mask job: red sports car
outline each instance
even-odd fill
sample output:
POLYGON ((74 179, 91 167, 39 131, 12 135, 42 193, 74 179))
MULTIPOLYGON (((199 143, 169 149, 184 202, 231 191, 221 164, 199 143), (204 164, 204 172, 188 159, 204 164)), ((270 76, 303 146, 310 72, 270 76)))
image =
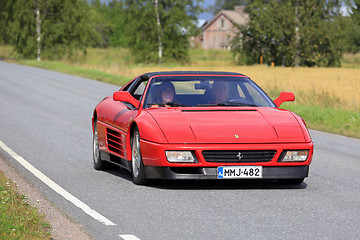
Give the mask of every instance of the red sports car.
POLYGON ((98 170, 107 169, 112 163, 121 166, 131 171, 134 184, 145 184, 148 179, 276 179, 281 183, 290 184, 300 184, 307 177, 313 153, 313 143, 303 119, 292 112, 278 108, 284 101, 295 101, 294 94, 284 92, 273 102, 262 89, 245 75, 229 72, 192 72, 151 72, 136 77, 111 96, 105 98, 95 108, 92 121, 93 127, 93 148, 94 168, 98 170))

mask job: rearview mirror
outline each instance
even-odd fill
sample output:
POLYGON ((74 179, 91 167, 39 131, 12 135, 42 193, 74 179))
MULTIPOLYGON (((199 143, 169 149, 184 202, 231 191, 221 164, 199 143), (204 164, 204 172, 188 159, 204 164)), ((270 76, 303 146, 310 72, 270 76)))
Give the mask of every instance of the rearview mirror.
POLYGON ((294 101, 295 100, 295 96, 294 93, 288 92, 281 92, 279 97, 278 98, 274 100, 274 104, 275 103, 277 107, 281 107, 279 106, 284 102, 290 101, 294 101))
POLYGON ((209 81, 207 81, 201 80, 200 83, 196 83, 195 85, 195 89, 205 90, 203 89, 209 89, 210 84, 209 81))
POLYGON ((135 108, 139 108, 140 102, 132 96, 129 92, 125 91, 117 91, 119 92, 114 92, 113 96, 113 100, 116 101, 121 101, 126 102, 132 104, 135 108))

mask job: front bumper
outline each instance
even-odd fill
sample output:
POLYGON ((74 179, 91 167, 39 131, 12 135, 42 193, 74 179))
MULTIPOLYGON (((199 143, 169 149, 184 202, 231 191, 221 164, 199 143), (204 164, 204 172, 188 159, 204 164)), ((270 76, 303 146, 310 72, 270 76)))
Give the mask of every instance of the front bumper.
POLYGON ((211 168, 215 169, 219 166, 229 166, 250 165, 268 167, 287 167, 308 166, 311 164, 313 152, 313 143, 278 143, 250 144, 160 144, 140 139, 142 159, 145 166, 168 167, 173 168, 177 167, 206 169, 211 168), (272 160, 267 162, 240 162, 236 163, 226 162, 209 162, 205 160, 202 152, 206 150, 234 150, 238 151, 249 150, 274 150, 276 152, 272 160), (165 151, 177 151, 175 150, 184 151, 192 151, 196 157, 197 161, 196 163, 171 163, 167 161, 165 151), (307 160, 303 162, 278 162, 279 159, 284 150, 303 150, 309 150, 309 155, 307 160))
MULTIPOLYGON (((145 166, 145 175, 147 179, 217 179, 217 167, 169 167, 149 166, 145 166)), ((309 166, 296 166, 274 167, 271 166, 267 167, 263 167, 263 175, 262 179, 293 179, 304 178, 308 176, 309 166)))

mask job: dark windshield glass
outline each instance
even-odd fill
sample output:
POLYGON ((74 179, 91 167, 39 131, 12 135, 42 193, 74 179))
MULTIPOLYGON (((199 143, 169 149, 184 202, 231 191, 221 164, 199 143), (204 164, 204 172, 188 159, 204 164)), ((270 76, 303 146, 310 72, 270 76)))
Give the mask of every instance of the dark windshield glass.
POLYGON ((167 77, 157 77, 151 80, 144 105, 145 107, 164 106, 241 106, 268 107, 276 107, 269 97, 255 83, 246 77, 202 76, 169 76, 167 77))

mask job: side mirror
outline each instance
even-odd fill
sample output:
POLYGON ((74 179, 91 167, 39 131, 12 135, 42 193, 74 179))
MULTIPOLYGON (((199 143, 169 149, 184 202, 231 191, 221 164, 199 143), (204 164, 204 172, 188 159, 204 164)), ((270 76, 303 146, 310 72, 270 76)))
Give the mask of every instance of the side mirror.
POLYGON ((279 106, 284 102, 290 101, 294 101, 295 99, 295 95, 293 93, 289 92, 281 92, 279 97, 278 98, 274 100, 274 104, 275 103, 277 107, 281 107, 279 106))
POLYGON ((139 101, 132 96, 129 92, 125 91, 117 91, 119 92, 114 92, 113 96, 113 100, 116 101, 120 101, 127 102, 131 104, 136 108, 139 108, 140 104, 140 101, 139 101))

